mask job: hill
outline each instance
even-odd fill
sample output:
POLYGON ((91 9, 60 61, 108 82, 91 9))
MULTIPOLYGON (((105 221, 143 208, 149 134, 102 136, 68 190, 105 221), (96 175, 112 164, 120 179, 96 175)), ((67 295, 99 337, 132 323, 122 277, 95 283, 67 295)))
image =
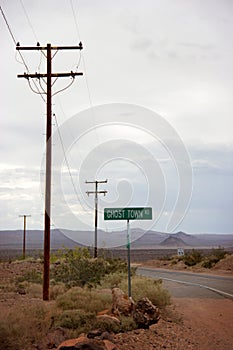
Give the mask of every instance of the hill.
MULTIPOLYGON (((224 247, 233 247, 233 234, 188 234, 181 231, 176 233, 166 233, 153 231, 151 230, 144 233, 143 229, 131 229, 131 249, 157 249, 170 248, 185 247, 196 248, 200 247, 205 248, 209 248, 221 246, 224 247)), ((63 229, 55 229, 51 231, 51 249, 58 249, 63 247, 72 248, 78 245, 81 246, 93 246, 94 232, 92 231, 75 231, 63 229)), ((120 231, 106 232, 98 229, 98 248, 120 247, 124 248, 126 244, 127 231, 120 231)), ((2 230, 0 233, 0 249, 22 249, 23 234, 23 230, 2 230)), ((43 238, 44 234, 42 230, 27 230, 26 239, 26 245, 27 249, 43 249, 43 238)))
MULTIPOLYGON (((23 240, 23 230, 8 230, 6 231, 0 231, 0 249, 21 249, 23 240)), ((68 248, 74 248, 78 243, 67 237, 61 232, 57 229, 51 231, 51 249, 58 249, 64 246, 68 248)), ((26 245, 27 249, 43 249, 44 233, 42 230, 27 230, 26 235, 26 245)))
POLYGON ((158 245, 166 247, 172 247, 176 248, 180 247, 181 248, 186 247, 189 245, 186 243, 180 238, 173 236, 169 235, 171 236, 168 237, 158 245))

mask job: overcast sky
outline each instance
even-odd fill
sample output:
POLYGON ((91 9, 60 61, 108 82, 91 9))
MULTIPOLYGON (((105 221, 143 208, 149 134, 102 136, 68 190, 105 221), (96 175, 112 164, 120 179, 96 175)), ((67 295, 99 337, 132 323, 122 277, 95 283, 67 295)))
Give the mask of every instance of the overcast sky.
MULTIPOLYGON (((193 233, 210 232, 233 233, 233 144, 232 140, 233 120, 233 41, 233 0, 119 0, 72 0, 39 0, 2 0, 1 5, 15 39, 22 46, 35 46, 38 41, 42 45, 77 45, 81 40, 84 48, 81 55, 79 51, 59 51, 53 59, 53 72, 83 71, 84 76, 76 78, 72 87, 54 96, 53 106, 66 152, 66 162, 54 117, 54 165, 52 221, 55 227, 92 230, 94 221, 94 196, 87 197, 85 191, 94 189, 93 185, 85 185, 84 180, 108 179, 108 183, 100 185, 98 189, 109 191, 106 197, 99 197, 100 217, 98 226, 108 231, 125 227, 123 222, 103 222, 103 207, 136 206, 153 206, 153 222, 132 222, 133 227, 163 231, 183 231, 193 233), (131 118, 134 113, 142 117, 131 118), (62 159, 55 158, 60 154, 62 159)), ((17 75, 26 71, 2 16, 0 22, 1 38, 1 137, 0 230, 21 228, 23 223, 19 215, 29 213, 28 228, 43 228, 44 189, 43 180, 45 139, 46 105, 40 96, 33 93, 25 79, 17 79, 17 75)), ((46 71, 45 57, 38 51, 22 53, 31 73, 46 71)), ((71 80, 61 78, 53 87, 53 93, 66 86, 71 80)))

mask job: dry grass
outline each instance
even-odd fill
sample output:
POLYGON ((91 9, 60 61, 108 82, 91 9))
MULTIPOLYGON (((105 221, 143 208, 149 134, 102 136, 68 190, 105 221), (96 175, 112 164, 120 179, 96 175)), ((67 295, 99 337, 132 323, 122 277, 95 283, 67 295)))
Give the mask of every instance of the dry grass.
MULTIPOLYGON (((170 304, 170 295, 168 291, 164 289, 162 284, 162 280, 156 280, 150 279, 142 276, 138 276, 134 275, 136 276, 132 276, 131 281, 132 298, 136 301, 144 297, 148 297, 151 301, 153 303, 157 306, 161 308, 166 306, 170 304)), ((100 286, 105 288, 120 287, 127 295, 128 291, 127 276, 126 274, 118 274, 117 273, 110 275, 106 276, 100 286)))
POLYGON ((111 294, 106 292, 101 293, 96 290, 89 290, 86 288, 77 287, 73 287, 64 294, 59 296, 56 301, 58 307, 64 310, 71 310, 76 309, 82 310, 86 312, 97 313, 105 309, 111 308, 111 294))
POLYGON ((37 344, 42 337, 46 337, 51 325, 51 316, 53 311, 50 309, 51 305, 46 305, 41 302, 38 302, 32 305, 28 304, 20 306, 15 307, 9 311, 0 314, 0 329, 1 349, 8 350, 20 350, 24 349, 27 350, 31 350, 33 344, 37 344))

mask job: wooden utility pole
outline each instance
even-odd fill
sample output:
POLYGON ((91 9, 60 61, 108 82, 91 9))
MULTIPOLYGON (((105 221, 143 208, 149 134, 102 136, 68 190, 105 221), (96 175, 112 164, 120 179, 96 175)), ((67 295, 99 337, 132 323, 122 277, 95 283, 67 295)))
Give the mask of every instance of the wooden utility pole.
POLYGON ((95 184, 95 191, 86 191, 87 195, 94 194, 95 196, 95 228, 94 245, 94 258, 98 257, 97 256, 97 235, 98 217, 98 194, 104 194, 104 196, 106 195, 107 191, 98 191, 98 184, 103 183, 107 183, 108 180, 100 181, 94 180, 96 181, 87 181, 84 183, 89 184, 95 184))
POLYGON ((23 217, 24 219, 24 223, 23 238, 23 259, 25 259, 26 253, 26 219, 27 217, 31 217, 31 215, 19 215, 19 217, 23 217))
POLYGON ((51 141, 52 133, 52 78, 67 77, 74 77, 78 75, 83 75, 83 73, 76 72, 60 73, 52 73, 52 50, 64 50, 77 49, 82 50, 83 47, 81 41, 78 46, 56 46, 52 47, 49 43, 44 47, 38 43, 38 46, 32 47, 22 47, 19 45, 16 46, 16 50, 37 50, 46 52, 47 66, 47 73, 43 74, 39 73, 18 75, 18 78, 25 78, 29 80, 30 78, 34 78, 38 79, 45 78, 47 79, 47 108, 46 143, 46 172, 45 195, 45 206, 44 229, 44 264, 43 287, 43 300, 49 300, 49 292, 50 270, 50 225, 51 203, 51 178, 52 168, 51 164, 52 158, 52 139, 51 141))

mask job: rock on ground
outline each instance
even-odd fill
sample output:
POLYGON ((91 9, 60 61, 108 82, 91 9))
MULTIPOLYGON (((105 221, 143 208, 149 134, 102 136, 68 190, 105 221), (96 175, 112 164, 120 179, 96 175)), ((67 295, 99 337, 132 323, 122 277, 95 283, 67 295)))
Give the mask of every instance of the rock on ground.
POLYGON ((90 339, 85 336, 82 336, 78 338, 65 341, 59 346, 58 350, 75 350, 79 349, 79 350, 83 349, 94 350, 118 350, 117 346, 108 340, 102 340, 90 339))
POLYGON ((133 309, 134 303, 131 298, 128 297, 121 289, 117 288, 113 288, 112 291, 112 313, 115 315, 124 314, 122 315, 128 316, 131 314, 133 309))

